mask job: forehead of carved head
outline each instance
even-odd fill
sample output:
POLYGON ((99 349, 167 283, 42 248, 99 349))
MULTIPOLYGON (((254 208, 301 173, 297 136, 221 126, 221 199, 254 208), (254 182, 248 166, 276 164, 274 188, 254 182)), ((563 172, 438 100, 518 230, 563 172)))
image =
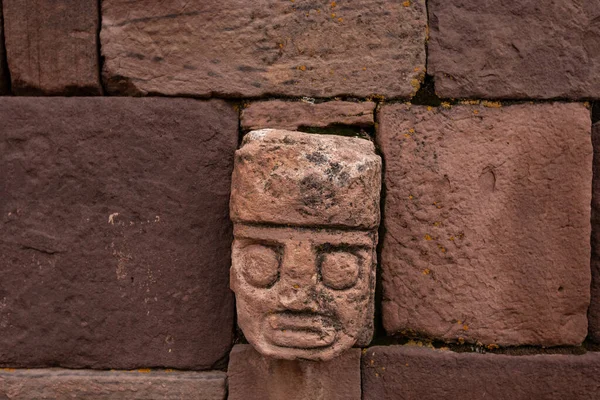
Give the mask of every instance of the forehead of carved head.
POLYGON ((234 229, 234 240, 232 251, 231 286, 236 295, 238 323, 248 341, 262 354, 276 358, 291 359, 328 360, 356 344, 367 345, 372 335, 376 261, 377 230, 380 218, 379 201, 381 182, 381 160, 370 141, 365 139, 277 130, 261 130, 248 133, 235 157, 230 208, 234 229))

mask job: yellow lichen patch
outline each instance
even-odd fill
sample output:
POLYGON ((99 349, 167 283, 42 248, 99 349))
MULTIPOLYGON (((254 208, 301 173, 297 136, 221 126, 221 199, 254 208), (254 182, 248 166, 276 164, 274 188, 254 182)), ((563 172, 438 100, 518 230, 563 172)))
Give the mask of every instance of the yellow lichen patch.
POLYGON ((370 361, 370 365, 374 365, 374 361, 372 358, 370 361))
POLYGON ((411 200, 414 198, 413 195, 409 195, 408 198, 411 200))
POLYGON ((426 241, 429 241, 433 240, 432 236, 428 235, 430 234, 426 234, 425 233, 424 238, 426 241))
POLYGON ((365 71, 367 70, 367 67, 363 67, 362 70, 365 71))
POLYGON ((443 102, 441 103, 441 107, 442 107, 446 109, 450 109, 452 107, 450 103, 448 102, 443 102))
POLYGON ((137 372, 142 373, 150 373, 151 371, 151 369, 147 368, 143 369, 138 369, 137 372))
POLYGON ((339 17, 341 18, 338 18, 338 22, 343 22, 343 18, 339 17))
POLYGON ((174 372, 174 370, 172 369, 165 369, 165 372, 168 373, 174 372))
POLYGON ((447 249, 446 251, 446 248, 439 244, 438 243, 438 247, 442 253, 446 253, 447 249))
POLYGON ((460 325, 461 323, 462 325, 462 321, 461 320, 457 320, 456 323, 460 325))
POLYGON ((377 377, 381 376, 376 372, 375 371, 375 376, 377 377))
POLYGON ((365 355, 363 354, 367 354, 367 349, 365 348, 362 349, 362 354, 365 355))
POLYGON ((455 239, 454 236, 450 236, 449 240, 452 241, 456 240, 455 239))
POLYGON ((482 101, 481 103, 484 107, 493 108, 501 108, 502 106, 503 105, 499 102, 486 101, 482 101))
POLYGON ((460 104, 465 105, 476 105, 480 104, 480 101, 478 100, 464 100, 460 101, 460 104))
POLYGON ((428 269, 426 269, 422 271, 423 276, 424 275, 428 275, 430 274, 430 270, 428 269))
POLYGON ((404 7, 409 7, 411 5, 411 1, 409 0, 404 1, 402 4, 404 7))
POLYGON ((335 8, 337 5, 336 1, 332 1, 330 5, 332 7, 330 8, 335 8))
POLYGON ((2 368, 2 371, 9 372, 14 372, 17 370, 13 368, 2 368))
POLYGON ((405 138, 409 138, 412 136, 410 134, 406 133, 404 135, 405 138))
POLYGON ((296 68, 301 71, 306 71, 307 67, 305 65, 301 65, 296 68))
POLYGON ((583 103, 584 107, 587 107, 585 108, 590 109, 590 103, 586 101, 586 102, 583 103))
POLYGON ((299 289, 299 285, 298 284, 294 284, 293 287, 295 289, 299 289))
POLYGON ((405 345, 405 346, 424 347, 430 348, 433 349, 434 347, 432 343, 428 341, 421 341, 409 340, 405 345))
POLYGON ((415 129, 411 128, 409 129, 409 133, 413 134, 414 132, 415 134, 415 129))
POLYGON ((499 346, 496 344, 490 344, 486 346, 488 350, 492 350, 499 349, 499 346))
POLYGON ((335 13, 331 13, 331 18, 335 18, 336 16, 336 14, 335 13))
POLYGON ((418 92, 418 91, 420 88, 421 82, 417 79, 412 79, 410 83, 414 90, 414 93, 418 92))
POLYGON ((465 343, 465 339, 463 337, 459 337, 457 340, 459 344, 463 344, 465 343))
POLYGON ((469 326, 465 324, 465 326, 464 324, 462 328, 464 331, 468 331, 469 330, 469 326))
POLYGON ((427 106, 427 111, 432 111, 433 109, 433 107, 431 106, 427 106))
POLYGON ((473 110, 473 114, 477 115, 478 113, 479 115, 479 110, 473 110))
POLYGON ((442 224, 441 223, 440 221, 437 221, 433 223, 433 226, 438 227, 442 224))

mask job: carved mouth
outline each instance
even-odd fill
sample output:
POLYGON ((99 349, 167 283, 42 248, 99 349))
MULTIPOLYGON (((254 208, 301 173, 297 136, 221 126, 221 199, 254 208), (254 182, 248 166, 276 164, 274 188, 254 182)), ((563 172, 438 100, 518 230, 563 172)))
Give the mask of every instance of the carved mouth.
POLYGON ((331 318, 320 314, 310 313, 281 312, 267 316, 267 322, 271 329, 266 332, 267 338, 274 344, 281 347, 308 349, 330 346, 335 340, 336 336, 336 330, 331 318))

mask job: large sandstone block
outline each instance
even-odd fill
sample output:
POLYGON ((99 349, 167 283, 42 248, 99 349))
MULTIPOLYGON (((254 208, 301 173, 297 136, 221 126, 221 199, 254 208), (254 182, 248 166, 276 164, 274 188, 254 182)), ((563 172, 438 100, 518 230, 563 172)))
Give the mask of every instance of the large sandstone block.
POLYGON ((224 400, 226 396, 226 374, 220 371, 200 372, 156 371, 145 370, 133 371, 103 371, 81 370, 41 369, 31 370, 0 370, 0 398, 25 400, 42 399, 63 399, 72 398, 92 400, 224 400))
POLYGON ((589 400, 597 398, 599 392, 598 374, 600 374, 600 353, 588 353, 584 355, 539 355, 517 356, 453 352, 401 346, 370 347, 362 357, 363 400, 436 400, 440 399, 499 400, 529 400, 533 399, 554 400, 589 400))
POLYGON ((393 97, 408 97, 415 93, 424 72, 425 59, 426 11, 424 0, 399 1, 387 0, 358 0, 342 1, 306 0, 285 1, 273 0, 196 0, 188 1, 170 0, 149 4, 143 1, 103 0, 102 5, 102 53, 105 58, 104 78, 108 92, 123 94, 152 94, 209 96, 213 95, 242 97, 272 95, 327 97, 349 95, 364 97, 375 94, 393 97))
POLYGON ((588 313, 589 325, 589 336, 593 341, 600 342, 600 123, 595 123, 592 129, 592 135, 594 151, 593 174, 592 214, 592 238, 591 242, 592 254, 591 265, 592 273, 591 302, 588 313))
POLYGON ((351 349, 339 357, 327 362, 315 362, 303 360, 281 360, 264 357, 249 345, 237 345, 232 348, 227 374, 228 378, 228 400, 307 400, 361 400, 361 374, 360 370, 361 354, 361 349, 351 349))
POLYGON ((296 130, 309 127, 315 128, 340 127, 351 126, 369 128, 374 125, 374 115, 375 103, 369 101, 365 102, 330 101, 322 103, 298 102, 276 100, 252 102, 248 107, 244 108, 241 115, 241 125, 243 130, 252 130, 268 128, 274 128, 292 130, 296 130))
POLYGON ((102 93, 100 82, 99 59, 97 37, 99 21, 98 0, 2 0, 4 15, 4 29, 7 57, 11 75, 13 93, 20 95, 98 95, 102 93))
POLYGON ((233 299, 228 287, 231 238, 228 206, 233 155, 238 141, 237 112, 224 102, 175 99, 81 98, 4 98, 0 102, 0 244, 0 366, 27 367, 61 366, 75 368, 130 368, 159 366, 186 369, 209 369, 227 355, 232 341, 233 323, 233 299))
POLYGON ((600 98, 600 0, 568 1, 556 0, 546 1, 542 4, 535 0, 494 0, 483 2, 464 0, 430 0, 428 4, 431 35, 428 48, 428 72, 435 77, 435 90, 440 97, 501 98, 534 98, 538 99, 557 98, 600 98))
POLYGON ((247 339, 261 354, 276 358, 328 361, 355 345, 367 345, 371 339, 373 330, 377 232, 380 214, 379 203, 381 184, 381 161, 372 142, 361 138, 311 134, 284 130, 265 129, 248 133, 235 157, 230 208, 234 229, 234 240, 232 249, 231 286, 236 295, 238 323, 247 339))
POLYGON ((383 323, 388 333, 416 334, 444 340, 506 345, 543 345, 580 344, 586 336, 590 277, 590 213, 592 166, 591 127, 589 111, 581 104, 552 103, 515 105, 498 108, 468 105, 437 109, 399 104, 383 106, 379 114, 379 143, 386 165, 385 232, 381 257, 383 282, 383 323))

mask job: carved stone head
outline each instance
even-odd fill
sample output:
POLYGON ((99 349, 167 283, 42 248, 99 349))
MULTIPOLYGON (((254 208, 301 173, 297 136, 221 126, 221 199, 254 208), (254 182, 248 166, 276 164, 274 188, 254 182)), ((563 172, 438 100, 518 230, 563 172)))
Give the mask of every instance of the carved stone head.
POLYGON ((235 157, 230 210, 235 229, 232 253, 231 286, 236 295, 238 322, 248 341, 262 354, 277 358, 292 359, 329 360, 356 344, 367 345, 372 335, 376 261, 377 230, 380 218, 379 205, 381 181, 381 160, 370 141, 365 139, 277 130, 261 130, 248 133, 235 157))

